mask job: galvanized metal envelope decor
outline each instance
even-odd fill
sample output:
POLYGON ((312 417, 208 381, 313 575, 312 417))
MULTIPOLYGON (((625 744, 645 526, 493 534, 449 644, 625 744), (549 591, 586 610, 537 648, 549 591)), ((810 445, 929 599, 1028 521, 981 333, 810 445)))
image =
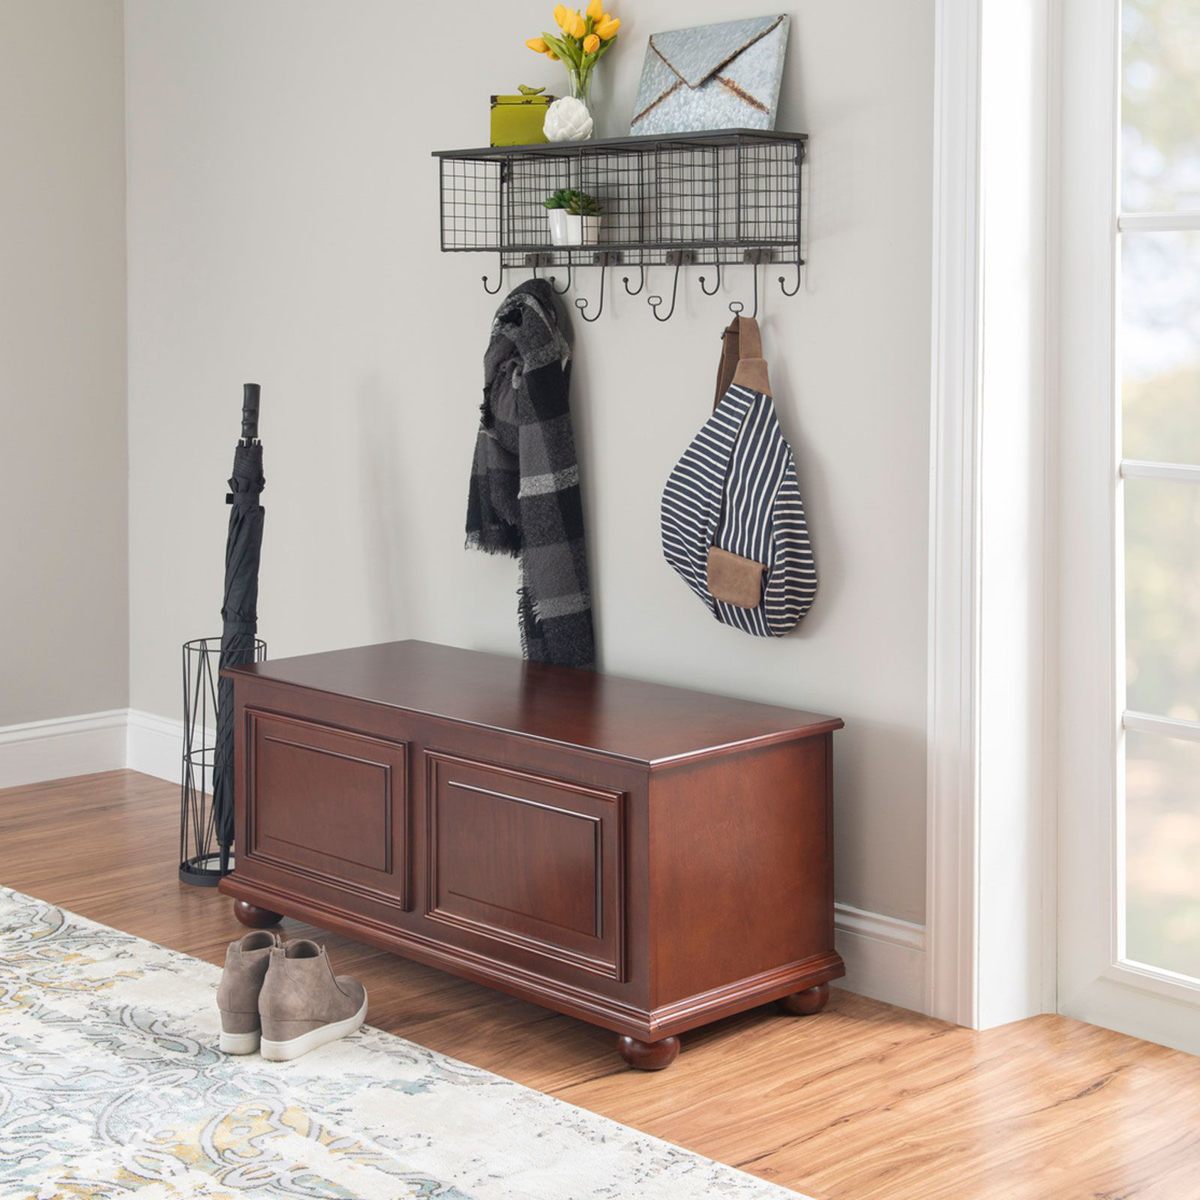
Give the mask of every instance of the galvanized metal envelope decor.
POLYGON ((630 130, 632 134, 661 134, 735 128, 774 129, 790 18, 780 14, 652 34, 649 40, 630 130))

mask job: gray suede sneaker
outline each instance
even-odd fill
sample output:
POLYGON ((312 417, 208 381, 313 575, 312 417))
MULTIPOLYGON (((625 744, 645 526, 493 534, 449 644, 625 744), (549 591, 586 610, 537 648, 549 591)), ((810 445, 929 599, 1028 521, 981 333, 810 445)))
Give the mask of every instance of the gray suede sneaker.
POLYGON ((259 998, 259 1010, 262 1026, 261 1053, 263 1058, 274 1061, 284 1061, 296 1058, 318 1047, 353 1033, 363 1024, 367 1010, 367 994, 361 983, 348 976, 335 976, 324 948, 310 939, 296 939, 270 952, 270 962, 259 998))
POLYGON ((279 935, 272 931, 255 931, 228 946, 224 971, 217 992, 217 1002, 221 1017, 220 1049, 227 1054, 249 1054, 258 1050, 261 1032, 259 1012, 259 994, 266 976, 272 950, 282 944, 279 935))

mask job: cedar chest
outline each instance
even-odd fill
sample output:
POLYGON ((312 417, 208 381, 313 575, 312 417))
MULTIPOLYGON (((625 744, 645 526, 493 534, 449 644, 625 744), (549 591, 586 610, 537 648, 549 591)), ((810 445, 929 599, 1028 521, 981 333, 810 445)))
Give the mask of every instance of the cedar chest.
POLYGON ((236 870, 221 882, 243 924, 258 927, 292 916, 611 1029, 626 1062, 647 1069, 668 1066, 678 1052, 680 1032, 777 998, 791 1013, 817 1012, 844 968, 833 941, 831 740, 838 718, 416 641, 405 641, 253 664, 228 670, 235 692, 236 870))

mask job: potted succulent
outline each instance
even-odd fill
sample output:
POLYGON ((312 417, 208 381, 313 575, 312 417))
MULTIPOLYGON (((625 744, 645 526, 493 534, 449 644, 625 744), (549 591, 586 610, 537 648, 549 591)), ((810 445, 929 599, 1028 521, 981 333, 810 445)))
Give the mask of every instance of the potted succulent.
POLYGON ((567 205, 566 214, 567 245, 592 245, 598 243, 601 218, 601 204, 595 197, 583 192, 575 191, 571 195, 567 205))
POLYGON ((569 205, 575 193, 569 189, 558 189, 541 202, 547 210, 551 245, 567 245, 567 219, 569 205))

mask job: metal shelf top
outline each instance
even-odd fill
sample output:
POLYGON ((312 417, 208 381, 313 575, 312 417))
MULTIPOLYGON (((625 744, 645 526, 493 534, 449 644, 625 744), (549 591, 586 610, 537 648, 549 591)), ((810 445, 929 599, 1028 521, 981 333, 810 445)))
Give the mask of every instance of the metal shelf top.
POLYGON ((771 143, 792 143, 801 148, 808 139, 808 134, 754 129, 728 129, 722 130, 654 135, 640 135, 578 141, 538 143, 528 145, 433 151, 432 156, 441 159, 504 160, 542 156, 565 157, 589 154, 619 154, 623 152, 640 152, 657 148, 708 146, 714 147, 731 146, 748 142, 771 143))

